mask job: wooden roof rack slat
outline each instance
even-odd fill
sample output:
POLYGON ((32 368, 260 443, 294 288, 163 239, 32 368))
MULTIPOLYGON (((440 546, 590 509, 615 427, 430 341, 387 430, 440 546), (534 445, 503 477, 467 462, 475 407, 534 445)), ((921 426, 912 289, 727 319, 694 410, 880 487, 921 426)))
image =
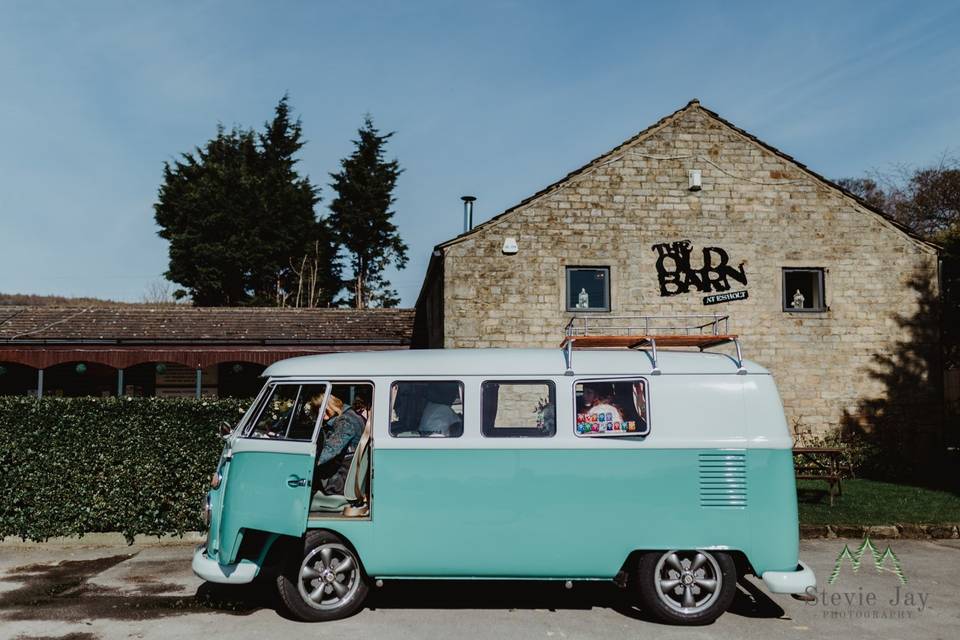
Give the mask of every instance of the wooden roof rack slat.
POLYGON ((701 351, 717 346, 733 343, 736 349, 737 373, 745 373, 738 335, 727 333, 728 316, 685 316, 667 317, 645 316, 614 316, 601 319, 575 316, 567 325, 564 338, 560 345, 566 355, 567 375, 572 375, 573 349, 604 348, 649 349, 653 365, 652 374, 660 374, 657 364, 657 347, 696 347, 701 351))
POLYGON ((639 348, 650 345, 650 340, 655 339, 658 346, 663 347, 697 347, 701 349, 705 349, 733 342, 739 336, 731 334, 718 334, 668 335, 607 335, 569 336, 565 337, 560 346, 565 347, 568 342, 572 342, 574 348, 639 348))

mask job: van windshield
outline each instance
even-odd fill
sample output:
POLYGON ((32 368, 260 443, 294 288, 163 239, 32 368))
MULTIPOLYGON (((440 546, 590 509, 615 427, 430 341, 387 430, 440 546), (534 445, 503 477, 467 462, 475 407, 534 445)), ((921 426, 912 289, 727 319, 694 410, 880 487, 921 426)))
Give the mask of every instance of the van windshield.
POLYGON ((328 385, 324 384, 275 384, 264 395, 259 407, 253 412, 251 421, 244 431, 244 437, 261 438, 274 438, 294 440, 311 440, 322 412, 326 400, 328 385))

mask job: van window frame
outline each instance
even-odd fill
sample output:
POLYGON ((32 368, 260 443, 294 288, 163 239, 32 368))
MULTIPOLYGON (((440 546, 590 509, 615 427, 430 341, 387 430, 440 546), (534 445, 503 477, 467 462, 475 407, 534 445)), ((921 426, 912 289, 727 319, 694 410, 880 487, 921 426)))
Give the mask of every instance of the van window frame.
POLYGON ((578 438, 589 440, 598 440, 630 438, 645 438, 649 436, 652 430, 651 419, 652 412, 650 382, 648 376, 638 375, 622 376, 592 377, 574 378, 571 388, 572 414, 572 428, 574 435, 578 438), (607 382, 611 383, 635 381, 640 380, 644 381, 646 418, 646 430, 642 432, 629 432, 605 436, 591 436, 577 432, 577 385, 588 383, 598 383, 607 382))
POLYGON ((511 378, 507 379, 491 378, 481 378, 479 388, 479 411, 480 417, 479 430, 482 437, 495 439, 512 438, 555 438, 558 431, 558 420, 559 416, 558 407, 557 384, 552 378, 511 378), (497 430, 495 426, 493 432, 488 434, 484 428, 484 387, 489 383, 523 385, 541 384, 545 383, 548 387, 553 400, 554 410, 554 427, 552 432, 545 434, 537 430, 523 427, 508 427, 497 430))
POLYGON ((417 441, 430 440, 438 440, 443 441, 461 439, 466 433, 467 411, 467 386, 463 378, 441 378, 433 379, 413 378, 415 379, 399 378, 390 380, 389 387, 389 395, 387 401, 387 418, 386 423, 388 436, 392 439, 417 441), (463 406, 461 417, 461 429, 459 434, 447 436, 399 436, 394 433, 392 427, 392 417, 395 387, 399 384, 407 383, 416 384, 439 383, 450 383, 453 382, 459 384, 463 406))
POLYGON ((289 380, 281 379, 270 380, 265 386, 251 407, 252 411, 246 418, 241 430, 239 438, 264 442, 294 442, 307 443, 316 441, 329 398, 334 384, 327 378, 313 379, 304 379, 298 378, 289 380), (282 385, 295 385, 299 387, 295 404, 295 408, 299 401, 303 386, 312 385, 326 387, 323 403, 319 411, 310 439, 287 438, 285 434, 289 432, 289 423, 283 437, 273 438, 262 438, 251 436, 251 431, 265 409, 267 403, 272 397, 276 387, 282 385))

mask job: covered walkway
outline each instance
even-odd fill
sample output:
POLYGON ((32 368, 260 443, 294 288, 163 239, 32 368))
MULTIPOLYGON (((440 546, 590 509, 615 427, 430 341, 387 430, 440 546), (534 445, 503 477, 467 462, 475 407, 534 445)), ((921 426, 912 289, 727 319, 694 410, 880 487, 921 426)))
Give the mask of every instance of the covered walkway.
POLYGON ((155 307, 133 305, 87 308, 0 307, 0 395, 192 396, 247 397, 256 392, 263 369, 275 361, 295 356, 337 352, 409 348, 413 321, 413 310, 383 309, 357 310, 331 309, 205 308, 170 306, 155 307))

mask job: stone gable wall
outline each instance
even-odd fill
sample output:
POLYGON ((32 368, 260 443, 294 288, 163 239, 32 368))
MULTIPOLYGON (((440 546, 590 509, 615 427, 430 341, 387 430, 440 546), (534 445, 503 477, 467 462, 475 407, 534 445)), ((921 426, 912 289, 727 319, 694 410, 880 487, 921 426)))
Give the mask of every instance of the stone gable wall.
POLYGON ((777 379, 789 420, 821 432, 837 424, 844 412, 858 414, 862 400, 887 394, 884 383, 870 375, 875 355, 893 354, 905 335, 894 316, 916 316, 918 293, 909 284, 915 277, 936 290, 937 254, 846 197, 694 106, 681 112, 653 132, 556 189, 477 232, 474 236, 443 249, 443 347, 557 347, 572 313, 565 312, 565 266, 610 266, 612 313, 596 315, 729 313, 731 332, 740 333, 745 356, 768 367, 777 379), (748 285, 729 280, 731 291, 747 289, 748 299, 704 307, 704 293, 695 291, 668 297, 661 296, 653 245, 689 239, 693 246, 691 261, 698 268, 704 247, 719 247, 727 253, 733 270, 742 262, 748 285), (825 267, 827 312, 802 314, 782 312, 782 267, 825 267), (702 191, 688 190, 688 168, 702 170, 702 191), (505 256, 500 249, 506 237, 517 238, 518 254, 505 256))

